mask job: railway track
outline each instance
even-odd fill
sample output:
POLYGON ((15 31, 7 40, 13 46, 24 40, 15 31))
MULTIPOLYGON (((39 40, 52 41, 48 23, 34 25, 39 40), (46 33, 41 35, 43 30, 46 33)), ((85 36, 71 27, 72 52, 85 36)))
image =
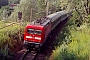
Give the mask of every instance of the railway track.
POLYGON ((39 52, 40 51, 34 51, 26 50, 22 55, 19 60, 36 60, 37 56, 39 52))
POLYGON ((15 24, 20 25, 20 23, 18 22, 15 22, 11 23, 6 26, 0 28, 0 30, 4 29, 15 24))

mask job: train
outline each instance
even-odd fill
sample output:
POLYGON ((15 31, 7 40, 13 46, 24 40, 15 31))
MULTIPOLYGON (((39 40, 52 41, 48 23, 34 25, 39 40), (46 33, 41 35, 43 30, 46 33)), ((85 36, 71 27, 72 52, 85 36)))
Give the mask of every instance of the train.
POLYGON ((56 12, 47 16, 40 18, 34 21, 33 21, 25 27, 24 36, 24 45, 26 48, 31 50, 36 49, 40 49, 46 41, 52 30, 54 30, 57 25, 61 22, 70 17, 71 13, 72 12, 62 11, 58 11, 60 12, 56 12))

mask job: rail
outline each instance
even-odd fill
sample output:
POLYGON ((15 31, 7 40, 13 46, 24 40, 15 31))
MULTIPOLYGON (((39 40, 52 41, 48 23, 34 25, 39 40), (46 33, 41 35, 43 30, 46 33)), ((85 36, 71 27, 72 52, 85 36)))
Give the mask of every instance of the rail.
POLYGON ((36 59, 38 55, 39 51, 35 52, 37 51, 32 51, 26 50, 23 54, 19 60, 29 60, 27 59, 32 60, 36 60, 36 59))
POLYGON ((1 30, 8 27, 13 25, 18 23, 13 22, 15 23, 13 23, 1 28, 0 29, 1 30))

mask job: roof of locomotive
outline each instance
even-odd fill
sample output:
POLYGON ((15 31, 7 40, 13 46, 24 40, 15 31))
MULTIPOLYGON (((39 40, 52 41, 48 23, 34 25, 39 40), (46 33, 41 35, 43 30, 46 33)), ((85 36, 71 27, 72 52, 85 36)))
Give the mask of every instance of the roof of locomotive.
POLYGON ((41 26, 45 26, 52 20, 46 17, 44 17, 39 19, 38 19, 30 23, 32 24, 29 25, 34 25, 41 26))

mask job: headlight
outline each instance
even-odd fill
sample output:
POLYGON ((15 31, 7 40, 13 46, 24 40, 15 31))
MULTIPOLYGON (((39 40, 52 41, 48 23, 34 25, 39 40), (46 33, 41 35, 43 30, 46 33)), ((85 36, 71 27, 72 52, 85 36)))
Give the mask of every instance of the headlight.
POLYGON ((35 37, 35 39, 40 40, 42 39, 39 37, 35 37))
POLYGON ((32 36, 26 36, 26 38, 32 38, 32 36))

